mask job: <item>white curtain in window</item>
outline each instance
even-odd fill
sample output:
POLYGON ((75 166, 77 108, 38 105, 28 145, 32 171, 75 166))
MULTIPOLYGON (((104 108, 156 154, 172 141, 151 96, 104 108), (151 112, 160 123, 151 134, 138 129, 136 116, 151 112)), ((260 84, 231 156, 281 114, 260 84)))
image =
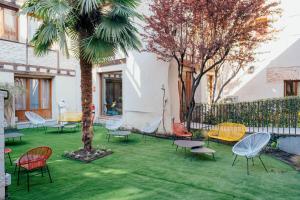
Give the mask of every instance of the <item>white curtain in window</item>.
POLYGON ((37 109, 39 109, 39 80, 37 79, 30 79, 30 110, 37 109))
POLYGON ((41 91, 42 95, 42 100, 41 105, 42 109, 48 109, 50 105, 50 80, 46 79, 45 79, 41 81, 42 85, 41 91))
POLYGON ((15 109, 18 110, 26 110, 26 95, 25 91, 26 87, 26 79, 18 78, 16 78, 15 81, 15 85, 17 88, 18 86, 20 90, 21 91, 17 93, 15 97, 15 107, 16 105, 15 109))

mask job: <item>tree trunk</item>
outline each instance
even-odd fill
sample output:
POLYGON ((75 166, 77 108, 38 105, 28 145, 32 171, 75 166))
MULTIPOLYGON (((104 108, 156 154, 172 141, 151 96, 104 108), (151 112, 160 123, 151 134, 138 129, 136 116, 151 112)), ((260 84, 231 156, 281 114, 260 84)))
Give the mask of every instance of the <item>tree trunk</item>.
POLYGON ((91 152, 92 148, 93 133, 92 124, 92 118, 91 116, 92 112, 91 108, 92 102, 92 64, 87 62, 81 56, 80 60, 81 76, 81 90, 82 110, 82 141, 84 146, 84 150, 90 152, 91 152))

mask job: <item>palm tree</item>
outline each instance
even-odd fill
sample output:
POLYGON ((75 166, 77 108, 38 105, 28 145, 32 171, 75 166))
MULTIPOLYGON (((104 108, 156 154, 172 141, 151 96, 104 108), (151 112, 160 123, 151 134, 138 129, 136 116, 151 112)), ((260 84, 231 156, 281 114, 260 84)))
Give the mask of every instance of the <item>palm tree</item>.
POLYGON ((47 53, 49 48, 57 43, 61 49, 68 57, 70 48, 74 55, 80 60, 81 78, 82 122, 82 140, 85 150, 89 152, 92 150, 92 144, 93 136, 91 116, 92 92, 92 68, 93 64, 101 63, 113 58, 116 52, 120 50, 127 54, 127 50, 132 49, 138 50, 142 46, 138 37, 138 32, 134 25, 133 18, 142 18, 135 10, 138 5, 138 0, 27 0, 22 7, 21 14, 27 14, 36 18, 40 19, 42 23, 31 41, 36 55, 43 55, 47 53))

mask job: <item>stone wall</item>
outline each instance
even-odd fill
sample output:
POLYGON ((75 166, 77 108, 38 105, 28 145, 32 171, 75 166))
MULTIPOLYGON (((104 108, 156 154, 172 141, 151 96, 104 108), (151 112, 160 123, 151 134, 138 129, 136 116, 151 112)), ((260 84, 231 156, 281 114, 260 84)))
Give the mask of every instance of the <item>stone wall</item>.
POLYGON ((0 200, 1 200, 5 198, 5 185, 4 160, 4 126, 3 128, 4 122, 4 93, 0 91, 0 200))
POLYGON ((296 67, 275 67, 267 69, 267 78, 268 82, 275 82, 287 80, 299 80, 300 78, 300 66, 296 67))

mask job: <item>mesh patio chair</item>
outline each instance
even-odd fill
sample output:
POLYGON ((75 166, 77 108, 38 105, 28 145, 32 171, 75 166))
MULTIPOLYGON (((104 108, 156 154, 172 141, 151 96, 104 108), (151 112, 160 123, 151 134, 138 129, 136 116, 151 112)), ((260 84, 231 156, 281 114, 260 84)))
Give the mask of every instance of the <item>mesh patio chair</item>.
POLYGON ((17 185, 19 185, 20 181, 20 174, 22 169, 27 175, 27 189, 29 192, 29 173, 34 172, 32 171, 40 170, 43 177, 44 170, 48 173, 50 181, 52 184, 52 179, 50 173, 47 163, 47 161, 52 154, 52 149, 49 147, 42 146, 44 147, 38 147, 30 150, 23 154, 16 162, 16 168, 18 168, 18 174, 17 185))
POLYGON ((33 112, 27 111, 29 112, 25 112, 25 115, 26 117, 30 122, 33 126, 40 127, 44 127, 46 122, 46 120, 39 115, 33 112))
POLYGON ((115 120, 108 120, 105 125, 106 129, 108 129, 110 131, 115 131, 122 127, 124 121, 123 121, 122 117, 121 119, 115 120))
POLYGON ((157 117, 159 118, 156 118, 152 121, 151 122, 146 124, 140 131, 142 132, 144 140, 146 141, 146 135, 149 134, 155 133, 159 127, 161 123, 162 119, 162 117, 157 117))
POLYGON ((58 130, 62 128, 63 126, 63 124, 47 125, 46 124, 46 120, 42 117, 36 113, 30 111, 26 111, 28 112, 25 112, 25 115, 27 119, 28 119, 32 126, 38 128, 38 127, 42 127, 45 133, 47 132, 47 128, 50 127, 57 128, 58 130))
POLYGON ((271 136, 270 133, 256 133, 246 137, 237 143, 236 143, 232 149, 232 150, 235 155, 234 161, 233 161, 232 165, 233 167, 238 156, 242 156, 246 158, 247 162, 247 173, 249 176, 249 164, 248 160, 251 159, 252 161, 253 166, 254 164, 254 157, 258 157, 267 173, 268 171, 261 158, 261 152, 266 145, 267 145, 270 140, 271 136))
POLYGON ((187 130, 184 124, 185 123, 175 123, 173 119, 173 145, 174 145, 175 140, 178 139, 190 139, 191 141, 193 134, 187 130))
POLYGON ((118 131, 122 126, 124 122, 122 118, 121 119, 113 120, 108 120, 105 125, 105 128, 108 130, 107 135, 108 142, 109 142, 111 135, 118 135, 118 132, 120 131, 118 131))

